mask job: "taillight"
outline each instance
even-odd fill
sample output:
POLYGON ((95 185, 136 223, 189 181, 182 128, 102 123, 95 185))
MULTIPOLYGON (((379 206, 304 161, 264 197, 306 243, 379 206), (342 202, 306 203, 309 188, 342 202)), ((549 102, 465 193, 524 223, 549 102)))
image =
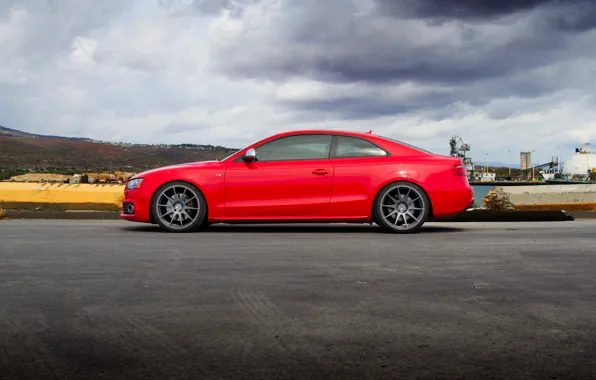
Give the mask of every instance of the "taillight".
POLYGON ((467 171, 465 166, 463 165, 457 165, 453 167, 452 171, 455 176, 467 176, 467 171))

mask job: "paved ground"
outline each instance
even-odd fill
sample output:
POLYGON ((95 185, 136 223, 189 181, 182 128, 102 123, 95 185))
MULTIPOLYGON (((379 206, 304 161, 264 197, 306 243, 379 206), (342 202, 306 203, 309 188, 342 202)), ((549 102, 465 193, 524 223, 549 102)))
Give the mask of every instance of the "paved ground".
POLYGON ((152 227, 113 221, 1 221, 0 226, 0 378, 7 379, 284 379, 596 379, 596 285, 596 222, 492 224, 430 224, 419 235, 392 236, 370 227, 213 227, 207 232, 183 235, 164 234, 152 227))

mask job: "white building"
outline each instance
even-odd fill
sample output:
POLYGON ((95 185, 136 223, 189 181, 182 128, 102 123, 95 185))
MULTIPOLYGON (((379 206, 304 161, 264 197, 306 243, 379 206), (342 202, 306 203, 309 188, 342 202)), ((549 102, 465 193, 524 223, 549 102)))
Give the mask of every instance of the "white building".
POLYGON ((596 171, 596 155, 589 151, 589 144, 586 144, 588 148, 584 149, 578 149, 575 154, 565 162, 563 169, 563 173, 570 175, 587 175, 589 172, 596 171))
POLYGON ((482 173, 481 180, 481 181, 485 182, 494 181, 496 180, 496 173, 482 173))

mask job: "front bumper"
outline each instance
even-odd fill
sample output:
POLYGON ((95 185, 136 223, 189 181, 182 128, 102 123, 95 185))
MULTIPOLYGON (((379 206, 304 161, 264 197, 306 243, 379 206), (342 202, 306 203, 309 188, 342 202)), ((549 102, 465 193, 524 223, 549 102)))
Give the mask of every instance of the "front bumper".
POLYGON ((122 203, 122 208, 120 216, 121 219, 133 222, 150 223, 150 206, 151 198, 143 193, 140 188, 133 190, 125 191, 122 203))

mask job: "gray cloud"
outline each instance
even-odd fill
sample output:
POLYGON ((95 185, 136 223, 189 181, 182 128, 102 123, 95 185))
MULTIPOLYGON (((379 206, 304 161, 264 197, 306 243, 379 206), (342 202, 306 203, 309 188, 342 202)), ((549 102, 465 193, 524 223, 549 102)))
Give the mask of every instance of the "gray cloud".
POLYGON ((291 109, 309 110, 319 114, 324 113, 333 113, 342 119, 361 119, 394 115, 401 115, 417 111, 450 104, 452 95, 450 91, 442 91, 427 89, 415 91, 401 90, 397 89, 392 92, 392 88, 381 85, 373 85, 353 92, 349 89, 341 90, 334 93, 324 93, 315 97, 302 97, 297 99, 287 98, 277 99, 279 105, 291 109))
POLYGON ((481 1, 475 0, 375 0, 378 5, 379 14, 390 15, 400 18, 408 17, 430 19, 436 22, 451 20, 463 20, 473 22, 481 22, 534 11, 540 12, 544 17, 540 20, 536 20, 536 24, 540 24, 541 28, 565 31, 577 31, 593 29, 596 25, 596 3, 592 0, 485 0, 481 1))
POLYGON ((419 17, 469 19, 482 19, 491 18, 532 9, 542 5, 555 3, 557 0, 484 0, 480 1, 476 0, 376 0, 381 10, 385 13, 393 14, 401 17, 405 15, 419 17))
POLYGON ((596 3, 592 0, 579 0, 567 3, 563 6, 553 8, 554 12, 549 16, 547 18, 547 24, 558 30, 573 32, 590 30, 596 28, 596 3))
POLYGON ((133 142, 203 143, 241 146, 275 132, 300 128, 328 128, 370 130, 444 153, 448 134, 459 133, 477 149, 491 150, 491 157, 496 157, 505 149, 556 149, 557 145, 596 139, 596 81, 596 2, 585 0, 555 1, 353 0, 42 0, 0 0, 0 50, 4 56, 0 70, 0 124, 37 133, 63 134, 133 142))
POLYGON ((33 0, 3 0, 0 4, 0 18, 5 20, 9 17, 18 15, 17 25, 19 29, 12 42, 19 45, 19 53, 27 57, 27 63, 36 66, 42 65, 62 53, 71 49, 71 45, 74 37, 87 34, 97 28, 104 27, 132 6, 133 0, 103 0, 99 1, 91 0, 49 0, 45 1, 33 0))
POLYGON ((221 68, 232 75, 279 79, 299 73, 325 81, 367 81, 382 82, 414 79, 427 82, 466 82, 488 77, 503 76, 519 68, 532 68, 559 58, 573 47, 571 37, 548 32, 542 20, 543 14, 528 15, 523 19, 512 19, 509 23, 481 24, 467 24, 458 20, 442 25, 435 25, 409 20, 381 17, 375 12, 358 16, 354 6, 347 6, 344 0, 330 0, 323 3, 311 0, 300 1, 283 3, 280 13, 270 24, 247 29, 232 43, 225 45, 215 44, 221 68))
POLYGON ((359 83, 388 86, 411 81, 427 85, 447 85, 455 88, 449 93, 436 94, 430 91, 426 97, 416 98, 416 103, 396 102, 376 97, 355 99, 349 96, 342 99, 283 100, 284 106, 349 115, 360 118, 367 114, 371 117, 393 113, 398 114, 460 102, 481 106, 496 98, 505 97, 533 98, 549 94, 571 85, 587 86, 580 82, 562 83, 558 77, 547 77, 535 71, 545 68, 568 65, 571 60, 596 58, 596 36, 588 31, 596 25, 595 3, 581 0, 565 2, 551 1, 523 1, 375 0, 372 8, 362 7, 363 2, 301 0, 284 2, 272 12, 266 23, 254 18, 245 22, 251 25, 225 41, 214 39, 213 46, 221 72, 237 77, 267 79, 282 82, 299 76, 327 83, 359 83), (428 22, 430 18, 443 19, 440 23, 428 22))
POLYGON ((187 14, 190 12, 197 12, 206 15, 215 15, 225 10, 231 12, 232 16, 240 16, 244 8, 249 5, 258 3, 261 0, 158 0, 159 5, 174 15, 187 14))
POLYGON ((160 131, 169 134, 176 134, 188 132, 196 132, 209 128, 199 124, 180 122, 172 122, 174 123, 169 123, 163 127, 160 131))

